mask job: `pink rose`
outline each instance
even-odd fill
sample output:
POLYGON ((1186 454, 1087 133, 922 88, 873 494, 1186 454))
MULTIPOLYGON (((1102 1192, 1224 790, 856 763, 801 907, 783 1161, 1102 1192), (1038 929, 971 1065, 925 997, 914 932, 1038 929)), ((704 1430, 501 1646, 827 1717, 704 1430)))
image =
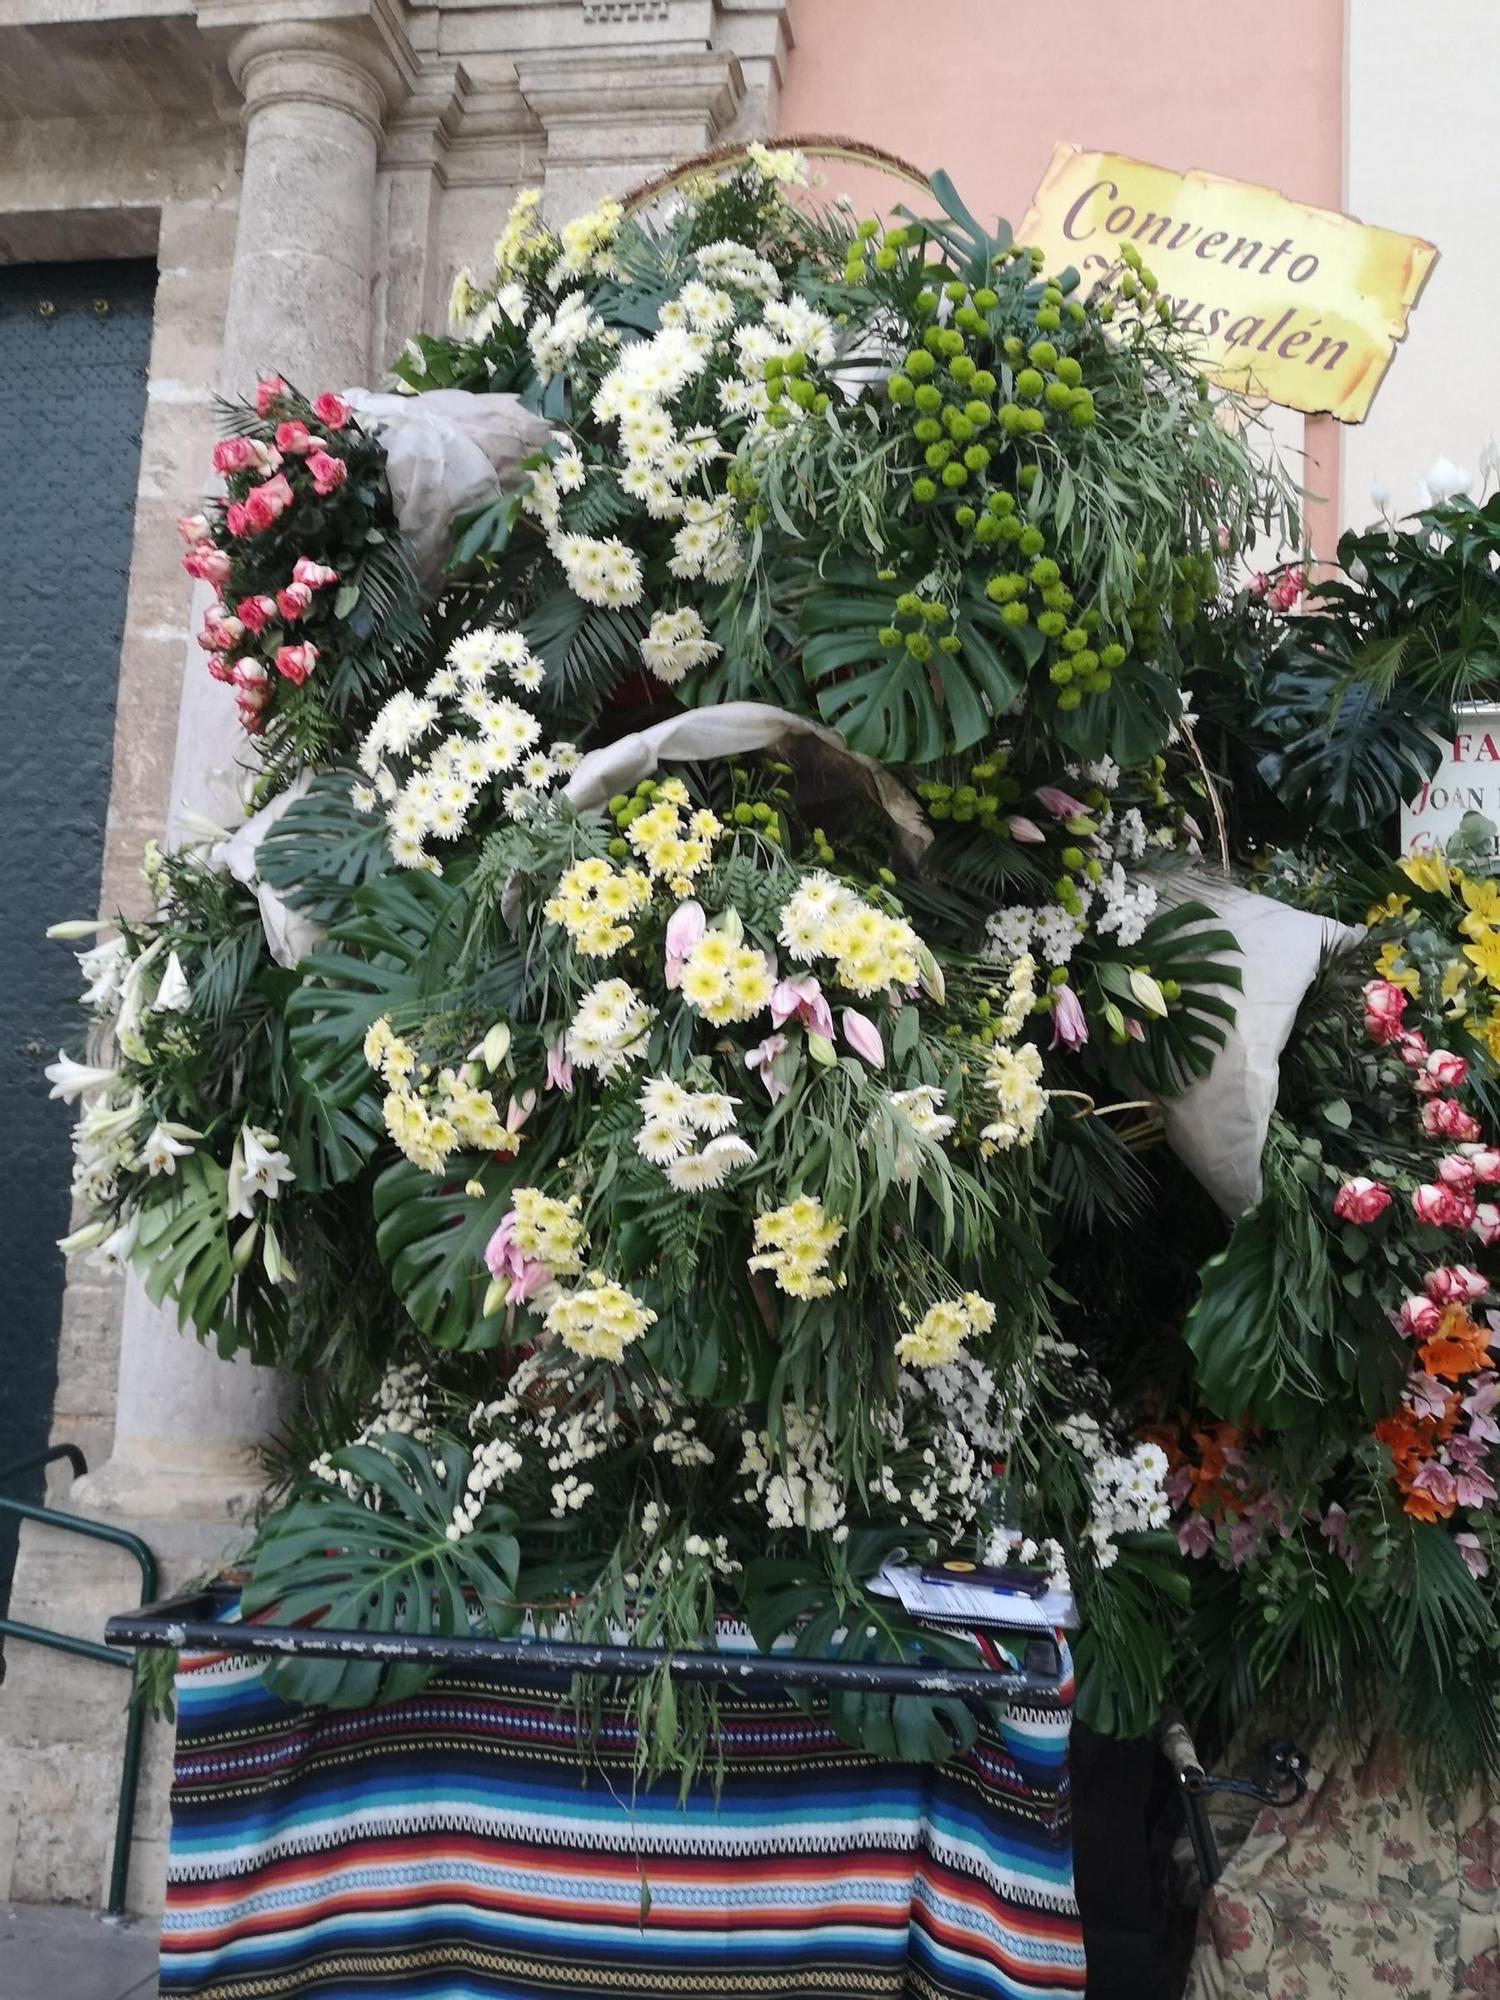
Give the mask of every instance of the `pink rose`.
POLYGON ((274 524, 293 502, 293 491, 284 473, 278 473, 251 489, 245 503, 250 532, 261 533, 274 524))
POLYGON ((773 1066, 776 1060, 789 1046, 788 1039, 784 1034, 774 1033, 746 1053, 744 1059, 745 1066, 758 1074, 772 1104, 788 1093, 789 1086, 775 1076, 773 1066))
POLYGON ((214 472, 224 475, 242 472, 256 466, 260 462, 256 442, 248 437, 232 437, 218 441, 213 449, 212 464, 214 472))
POLYGON ((1412 1196, 1412 1206, 1418 1221, 1429 1226, 1444 1228, 1467 1228, 1474 1219, 1475 1205, 1473 1200, 1440 1183, 1430 1183, 1417 1187, 1412 1196))
POLYGON ((1429 1137, 1440 1137, 1458 1142, 1471 1142, 1481 1139, 1482 1131, 1479 1121, 1461 1107, 1453 1098, 1428 1099, 1421 1107, 1421 1121, 1423 1132, 1429 1137))
POLYGON ((1493 1247, 1500 1239, 1500 1207, 1492 1203, 1480 1203, 1475 1206, 1470 1222, 1471 1231, 1485 1248, 1493 1247))
POLYGON ((300 556, 294 564, 292 580, 315 590, 335 584, 340 580, 337 571, 306 556, 300 556))
POLYGON ((277 604, 275 598, 262 594, 242 599, 236 607, 236 615, 245 628, 258 637, 277 616, 277 604))
POLYGON ((1416 1341, 1426 1341, 1436 1334, 1441 1324, 1443 1310, 1432 1298, 1419 1295, 1409 1295, 1404 1301, 1399 1314, 1400 1328, 1404 1335, 1416 1341))
POLYGON ((306 425, 299 420, 287 420, 278 424, 275 433, 275 444, 278 451, 290 456, 302 456, 321 449, 324 441, 310 433, 306 425))
POLYGON ((289 393, 287 385, 279 375, 261 379, 257 384, 255 402, 258 415, 265 419, 273 414, 276 404, 289 393))
POLYGON ((1463 1149, 1476 1179, 1488 1184, 1500 1181, 1500 1148, 1474 1145, 1463 1149))
POLYGON ((197 642, 205 650, 228 652, 237 648, 243 640, 245 629, 238 617, 221 615, 222 607, 217 610, 211 609, 205 613, 203 627, 197 642))
POLYGON ((1427 1273, 1423 1280, 1423 1288, 1428 1298, 1439 1305, 1474 1302, 1483 1297, 1490 1287, 1484 1275, 1472 1267, 1459 1264, 1439 1267, 1427 1273))
POLYGON ((1270 577, 1263 571, 1259 571, 1254 574, 1247 587, 1247 594, 1252 601, 1258 602, 1265 598, 1270 588, 1270 577))
POLYGON ((227 552, 220 549, 209 541, 194 545, 182 558, 182 567, 189 575, 207 582, 217 589, 227 581, 231 567, 231 559, 227 552))
POLYGON ((276 605, 283 620, 288 623, 293 622, 303 616, 313 602, 313 591, 307 584, 294 582, 276 591, 276 605))
POLYGON ((264 689, 242 691, 236 695, 236 703, 242 728, 248 734, 257 735, 263 732, 264 722, 261 712, 268 699, 268 691, 264 689))
POLYGON ((1358 1176, 1348 1181, 1339 1190, 1333 1202, 1333 1214, 1340 1219, 1358 1225, 1365 1225, 1374 1221, 1390 1205, 1392 1198, 1390 1191, 1379 1182, 1364 1176, 1358 1176))
POLYGON ((1363 989, 1366 1030, 1375 1042, 1386 1043, 1396 1041, 1401 1033, 1401 1023, 1408 998, 1402 989, 1389 982, 1377 979, 1367 983, 1363 989))
POLYGON ((1463 1195, 1472 1195, 1476 1181, 1476 1174, 1472 1162, 1461 1154, 1448 1154, 1440 1161, 1437 1168, 1438 1178, 1446 1185, 1463 1195))
POLYGON ((835 1036, 831 1009, 818 980, 809 974, 779 982, 772 991, 770 1007, 773 1028, 779 1028, 794 1018, 811 1034, 820 1036, 829 1041, 835 1036))
POLYGON ((248 509, 243 503, 231 502, 225 509, 225 523, 227 531, 233 536, 242 537, 252 532, 248 509))
POLYGON ((860 1011, 846 1008, 841 1012, 840 1023, 846 1043, 856 1054, 876 1068, 884 1067, 885 1055, 882 1038, 874 1022, 860 1011))
POLYGON ((190 546, 202 542, 210 535, 211 524, 207 516, 201 513, 178 518, 177 530, 184 543, 190 546))
POLYGON ((312 402, 312 412, 319 423, 331 429, 339 429, 349 422, 352 407, 346 400, 332 392, 324 391, 312 402))
POLYGON ((347 465, 345 461, 320 450, 312 452, 305 461, 313 480, 315 492, 320 496, 327 496, 344 484, 347 477, 347 465))
POLYGON ((227 683, 234 682, 234 668, 224 655, 215 653, 210 655, 206 663, 208 674, 216 680, 227 683))
POLYGON ((706 934, 707 922, 703 906, 693 898, 688 898, 678 904, 667 924, 665 935, 665 984, 669 990, 677 990, 680 985, 682 968, 687 956, 706 934))
POLYGON ((314 645, 305 642, 297 645, 283 645, 276 651, 275 666, 281 675, 299 685, 305 681, 317 665, 318 651, 314 645))
POLYGON ((1053 990, 1053 1034, 1050 1048, 1063 1046, 1070 1050, 1077 1050, 1089 1041, 1089 1029, 1085 1012, 1071 985, 1061 985, 1053 990))
POLYGON ((1416 1080, 1418 1089, 1424 1093, 1434 1095, 1444 1091, 1457 1091, 1463 1087, 1467 1079, 1468 1067, 1466 1059, 1448 1050, 1435 1050, 1429 1053, 1416 1080))
POLYGON ((1416 1070, 1424 1065, 1428 1052, 1428 1046, 1424 1034, 1418 1030, 1405 1030, 1399 1038, 1399 1053, 1402 1061, 1410 1069, 1416 1070))
POLYGON ((1230 527, 1226 524, 1220 524, 1217 530, 1216 539, 1218 548, 1221 553, 1228 553, 1232 545, 1232 537, 1230 527))

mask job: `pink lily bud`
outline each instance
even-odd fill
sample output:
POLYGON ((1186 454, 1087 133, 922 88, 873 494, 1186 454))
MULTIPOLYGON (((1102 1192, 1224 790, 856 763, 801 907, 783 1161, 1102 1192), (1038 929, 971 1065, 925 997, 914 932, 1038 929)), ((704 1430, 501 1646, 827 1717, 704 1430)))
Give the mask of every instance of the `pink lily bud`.
POLYGON ((1084 815, 1088 811, 1084 803, 1056 787, 1044 786, 1037 789, 1035 795, 1044 808, 1055 818, 1068 819, 1084 815))
POLYGON ((1088 1043, 1089 1031, 1085 1010, 1071 986, 1063 985, 1054 989, 1052 1049, 1063 1046, 1070 1050, 1076 1050, 1088 1043))
POLYGON ((707 921, 702 905, 690 897, 679 904, 667 924, 665 935, 665 983, 670 991, 679 988, 683 963, 695 945, 706 935, 707 921))
POLYGON ((1011 815, 1008 821, 1009 830, 1012 837, 1019 842, 1030 844, 1036 844, 1045 842, 1045 835, 1035 822, 1028 818, 1018 815, 1011 815))
POLYGON ((841 1015, 841 1027, 846 1041, 851 1049, 874 1067, 884 1067, 885 1054, 882 1038, 874 1022, 858 1010, 844 1009, 841 1015))

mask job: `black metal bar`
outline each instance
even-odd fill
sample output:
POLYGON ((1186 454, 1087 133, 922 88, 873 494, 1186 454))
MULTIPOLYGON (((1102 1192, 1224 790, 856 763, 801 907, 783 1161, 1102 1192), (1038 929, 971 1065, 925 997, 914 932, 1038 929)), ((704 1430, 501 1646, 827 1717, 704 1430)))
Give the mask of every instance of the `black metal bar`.
POLYGON ((250 1655, 321 1657, 450 1666, 477 1666, 615 1679, 639 1678, 664 1668, 682 1681, 744 1687, 759 1686, 868 1693, 949 1695, 965 1699, 1021 1700, 1035 1706, 1065 1706, 1060 1675, 839 1660, 814 1660, 787 1654, 678 1651, 536 1639, 480 1637, 426 1637, 323 1628, 245 1624, 200 1615, 217 1601, 209 1592, 109 1618, 104 1637, 111 1645, 220 1651, 250 1655))
POLYGON ((0 1484, 7 1484, 28 1472, 65 1458, 69 1461, 75 1478, 84 1476, 88 1469, 85 1455, 79 1447, 70 1443, 62 1443, 0 1468, 0 1484))
POLYGON ((101 1662, 112 1667, 129 1667, 130 1662, 107 1645, 7 1618, 0 1619, 0 1637, 8 1637, 101 1662))
MULTIPOLYGON (((126 1721, 106 1917, 116 1918, 125 1913, 145 1718, 141 1704, 132 1698, 127 1704, 126 1721)), ((155 1554, 141 1537, 115 1525, 0 1495, 0 1510, 60 1531, 121 1548, 134 1557, 141 1571, 141 1603, 152 1601, 160 1584, 155 1554)), ((113 1666, 128 1665, 106 1646, 67 1634, 6 1619, 0 1621, 0 1634, 113 1666)), ((62 1456, 70 1459, 80 1476, 87 1468, 83 1453, 74 1445, 60 1445, 43 1456, 41 1464, 62 1456)), ((10 1467, 11 1474, 28 1466, 10 1467)))

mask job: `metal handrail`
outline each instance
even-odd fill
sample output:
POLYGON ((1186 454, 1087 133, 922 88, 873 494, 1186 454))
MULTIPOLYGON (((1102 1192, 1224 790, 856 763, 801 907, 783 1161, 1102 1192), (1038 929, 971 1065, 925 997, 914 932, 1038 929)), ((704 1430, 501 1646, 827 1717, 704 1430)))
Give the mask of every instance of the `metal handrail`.
MULTIPOLYGON (((128 1702, 106 1917, 117 1918, 125 1914, 145 1718, 141 1703, 133 1698, 128 1702)), ((141 1569, 141 1603, 149 1603, 159 1587, 159 1570, 154 1553, 139 1535, 114 1525, 0 1494, 0 1512, 123 1549, 133 1556, 141 1569)), ((130 1671, 132 1663, 107 1645, 6 1617, 0 1619, 0 1635, 130 1671)), ((0 1470, 1 1481, 66 1457, 78 1477, 87 1473, 87 1460, 76 1445, 62 1444, 0 1470)))
POLYGON ((664 1669, 677 1680, 745 1687, 757 1686, 902 1695, 924 1693, 971 1699, 1024 1701, 1036 1707, 1066 1707, 1061 1660, 1053 1641, 1029 1634, 1028 1656, 1049 1654, 1047 1666, 1000 1671, 800 1657, 789 1653, 762 1654, 733 1651, 678 1651, 533 1638, 424 1636, 317 1627, 242 1623, 209 1615, 234 1594, 211 1588, 109 1618, 104 1629, 107 1642, 117 1646, 192 1649, 249 1655, 321 1657, 440 1666, 477 1666, 632 1680, 664 1669))

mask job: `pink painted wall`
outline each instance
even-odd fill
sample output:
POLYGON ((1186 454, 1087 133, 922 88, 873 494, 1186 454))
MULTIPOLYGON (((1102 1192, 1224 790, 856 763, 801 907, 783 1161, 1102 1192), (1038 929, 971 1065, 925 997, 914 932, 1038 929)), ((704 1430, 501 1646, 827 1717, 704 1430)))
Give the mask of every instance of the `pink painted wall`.
MULTIPOLYGON (((1001 213, 1018 226, 1057 141, 1124 153, 1180 170, 1193 167, 1270 185, 1299 200, 1336 209, 1343 205, 1343 6, 1339 0, 1261 0, 1253 12, 1221 0, 1051 0, 1039 7, 1015 8, 1000 0, 792 0, 794 42, 779 102, 783 135, 836 134, 875 143, 926 172, 945 166, 981 222, 1001 213)), ((822 166, 830 193, 849 191, 863 211, 898 200, 921 204, 897 184, 830 163, 822 166)), ((1332 420, 1314 419, 1307 424, 1308 487, 1336 501, 1337 457, 1332 420)), ((1337 507, 1329 504, 1308 510, 1316 547, 1332 545, 1337 507)))

